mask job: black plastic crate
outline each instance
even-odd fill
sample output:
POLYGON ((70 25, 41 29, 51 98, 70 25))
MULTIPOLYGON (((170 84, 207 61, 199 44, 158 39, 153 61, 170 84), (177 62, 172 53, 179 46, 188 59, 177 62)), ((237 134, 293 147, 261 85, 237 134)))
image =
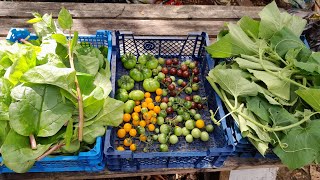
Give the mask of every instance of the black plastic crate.
MULTIPOLYGON (((215 126, 214 132, 210 134, 210 139, 207 143, 196 140, 190 144, 184 141, 184 137, 179 137, 179 143, 169 146, 169 152, 143 152, 139 151, 133 152, 129 150, 121 151, 116 150, 117 145, 122 141, 116 137, 116 132, 117 128, 109 128, 106 133, 106 138, 104 151, 107 161, 106 167, 111 170, 124 171, 134 171, 143 169, 160 168, 193 168, 220 167, 226 159, 234 150, 234 139, 233 137, 234 131, 227 125, 226 120, 223 120, 220 127, 215 126)), ((200 95, 208 97, 208 102, 207 106, 214 111, 220 106, 216 119, 224 116, 221 101, 217 101, 218 97, 205 77, 214 65, 209 56, 203 48, 209 43, 207 33, 193 33, 183 37, 159 36, 135 36, 130 32, 116 32, 116 45, 112 60, 112 80, 113 88, 117 91, 116 80, 123 75, 129 73, 123 66, 120 60, 121 55, 129 52, 138 57, 143 54, 149 53, 161 58, 177 58, 182 61, 189 59, 199 62, 200 66, 200 91, 200 95)), ((201 114, 206 123, 211 123, 210 114, 208 110, 202 110, 201 114)), ((135 83, 135 89, 142 89, 142 83, 135 83)))

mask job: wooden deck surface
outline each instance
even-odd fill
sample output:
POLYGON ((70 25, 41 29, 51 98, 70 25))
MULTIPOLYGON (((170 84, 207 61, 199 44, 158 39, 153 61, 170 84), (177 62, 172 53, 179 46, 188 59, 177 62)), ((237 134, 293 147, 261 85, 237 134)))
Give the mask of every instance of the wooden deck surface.
POLYGON ((80 34, 94 34, 96 30, 102 29, 115 30, 129 30, 133 32, 137 35, 185 35, 190 32, 196 32, 203 31, 208 33, 210 38, 214 38, 226 22, 235 22, 243 16, 250 16, 254 18, 258 18, 258 13, 262 7, 219 6, 201 5, 169 6, 155 5, 140 5, 118 4, 96 4, 74 3, 63 3, 35 2, 31 3, 27 2, 0 2, 0 38, 3 40, 11 27, 28 28, 32 27, 25 22, 33 17, 31 12, 52 13, 55 18, 62 6, 70 10, 74 20, 74 29, 79 31, 80 34))
MULTIPOLYGON (((36 2, 32 3, 28 2, 0 2, 0 39, 4 39, 11 27, 27 28, 31 29, 31 26, 25 22, 32 17, 32 11, 43 13, 52 13, 55 18, 62 6, 63 6, 71 11, 74 19, 74 29, 78 30, 80 34, 94 34, 98 29, 119 30, 128 30, 133 32, 137 35, 169 35, 174 36, 185 35, 191 32, 204 31, 208 33, 211 38, 215 38, 220 29, 224 26, 225 22, 234 22, 238 20, 243 16, 250 16, 254 18, 258 18, 258 12, 262 9, 259 7, 202 6, 197 5, 179 6, 143 5, 113 4, 95 4, 73 3, 52 3, 36 2)), ((234 169, 272 167, 281 165, 278 160, 229 158, 226 162, 223 168, 215 169, 151 169, 147 171, 136 172, 134 173, 112 172, 107 170, 97 173, 87 173, 83 172, 79 173, 70 172, 66 173, 29 173, 21 175, 17 174, 4 174, 0 175, 0 179, 84 179, 109 178, 150 175, 201 172, 224 171, 229 171, 234 169)))

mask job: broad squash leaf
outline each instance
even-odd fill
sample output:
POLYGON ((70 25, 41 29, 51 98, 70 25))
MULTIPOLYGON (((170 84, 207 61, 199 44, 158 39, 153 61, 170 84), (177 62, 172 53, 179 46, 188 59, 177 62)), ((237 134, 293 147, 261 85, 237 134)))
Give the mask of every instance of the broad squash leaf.
POLYGON ((295 92, 299 95, 297 96, 299 96, 312 107, 315 111, 320 112, 320 89, 300 89, 295 92))

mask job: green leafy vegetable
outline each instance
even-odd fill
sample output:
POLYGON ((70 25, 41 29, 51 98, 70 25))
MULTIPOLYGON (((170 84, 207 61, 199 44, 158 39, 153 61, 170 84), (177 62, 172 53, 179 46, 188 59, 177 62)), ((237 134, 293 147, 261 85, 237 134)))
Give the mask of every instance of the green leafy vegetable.
POLYGON ((309 50, 299 38, 306 24, 306 20, 279 10, 273 1, 259 13, 261 20, 257 21, 245 16, 236 24, 228 24, 228 30, 222 30, 218 41, 206 48, 207 52, 214 58, 221 58, 232 57, 233 61, 219 64, 209 72, 207 79, 224 103, 240 129, 242 136, 247 138, 261 154, 265 155, 270 147, 277 156, 291 169, 298 168, 314 162, 319 162, 319 146, 316 141, 319 137, 319 133, 320 95, 319 87, 320 63, 320 53, 309 50))

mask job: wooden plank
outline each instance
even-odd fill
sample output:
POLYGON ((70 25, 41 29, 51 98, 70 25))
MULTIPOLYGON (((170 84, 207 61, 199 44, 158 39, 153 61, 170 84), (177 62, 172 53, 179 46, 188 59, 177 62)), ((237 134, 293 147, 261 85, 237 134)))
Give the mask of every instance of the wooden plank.
POLYGON ((81 172, 73 173, 75 172, 55 173, 37 173, 15 174, 1 174, 0 177, 2 179, 22 179, 26 180, 31 179, 37 180, 44 179, 48 180, 55 179, 61 179, 65 180, 70 179, 92 179, 107 178, 130 177, 134 177, 150 175, 178 174, 194 173, 201 172, 211 172, 224 171, 228 171, 236 169, 244 169, 276 167, 283 167, 278 160, 265 159, 243 158, 228 158, 224 166, 225 167, 214 169, 216 168, 206 169, 151 169, 135 172, 113 172, 106 170, 99 172, 90 173, 86 172, 81 172))
MULTIPOLYGON (((73 29, 78 30, 80 34, 95 34, 96 30, 102 29, 115 30, 122 30, 131 31, 138 35, 185 35, 191 32, 207 32, 211 37, 215 37, 224 25, 226 21, 201 21, 179 20, 129 20, 101 19, 75 19, 73 29)), ((22 28, 31 28, 31 25, 26 23, 27 19, 0 19, 1 28, 0 31, 0 36, 6 36, 11 27, 22 28)))
POLYGON ((0 17, 23 18, 28 18, 32 17, 32 12, 48 13, 52 13, 54 17, 56 17, 61 7, 63 6, 69 9, 74 18, 111 18, 148 19, 238 19, 244 16, 250 16, 254 18, 259 18, 258 13, 261 9, 261 7, 250 7, 228 6, 211 6, 207 5, 201 6, 196 6, 192 5, 188 6, 172 6, 154 5, 124 4, 95 4, 73 3, 69 3, 31 2, 0 2, 0 17))

